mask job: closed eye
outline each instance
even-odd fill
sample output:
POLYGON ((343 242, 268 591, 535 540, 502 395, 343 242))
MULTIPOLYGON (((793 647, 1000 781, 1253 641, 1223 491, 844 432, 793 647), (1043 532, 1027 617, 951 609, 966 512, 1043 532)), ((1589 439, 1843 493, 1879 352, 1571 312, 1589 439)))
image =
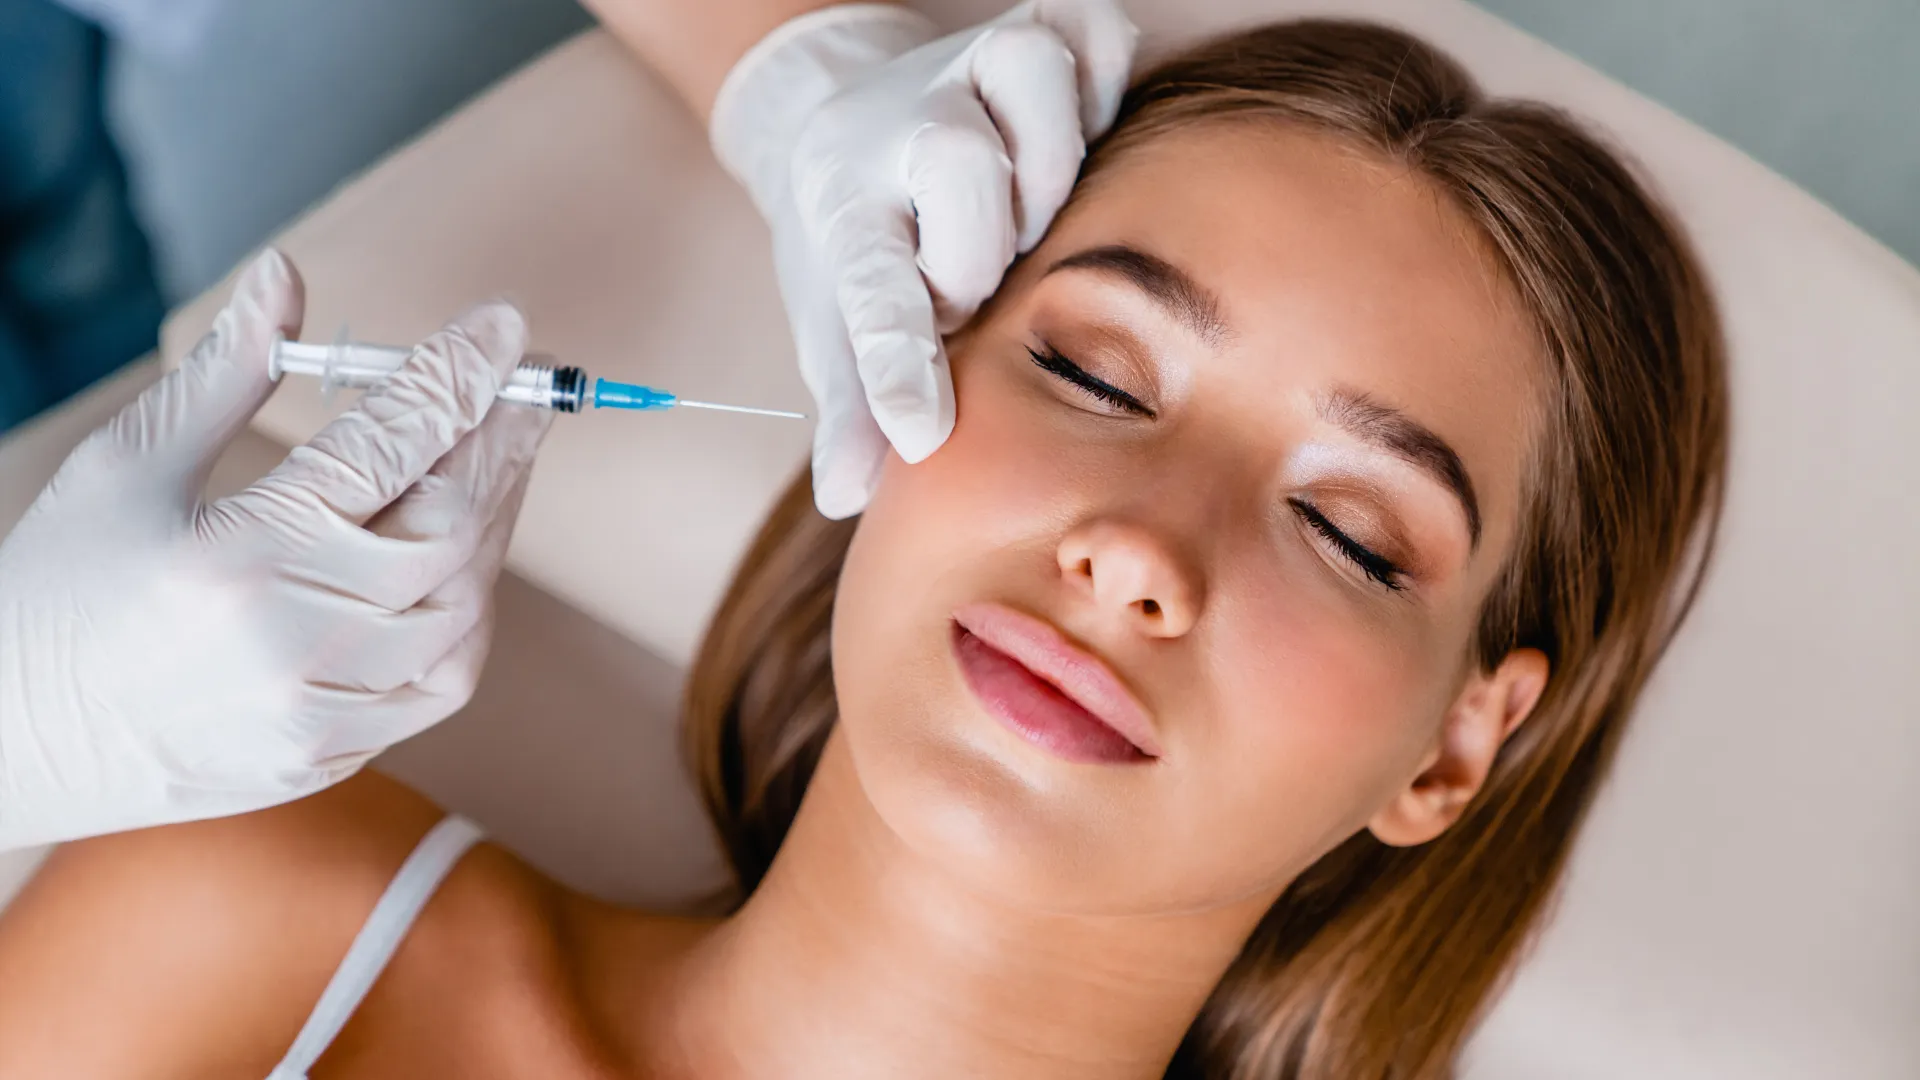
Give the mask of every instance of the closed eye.
POLYGON ((1150 419, 1156 416, 1154 410, 1130 394, 1094 376, 1049 344, 1044 343, 1040 350, 1029 346, 1027 350, 1034 364, 1084 393, 1111 407, 1121 409, 1150 419))
POLYGON ((1294 498, 1287 500, 1306 523, 1328 541, 1341 556, 1356 565, 1370 579, 1396 593, 1405 589, 1405 571, 1393 562, 1355 541, 1331 522, 1315 505, 1302 499, 1294 498))

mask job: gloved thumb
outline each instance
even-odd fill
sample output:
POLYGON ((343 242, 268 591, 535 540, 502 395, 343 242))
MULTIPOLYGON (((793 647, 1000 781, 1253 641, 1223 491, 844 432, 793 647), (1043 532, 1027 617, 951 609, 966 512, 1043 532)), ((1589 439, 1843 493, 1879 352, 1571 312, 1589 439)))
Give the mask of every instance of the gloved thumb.
POLYGON ((276 333, 297 338, 304 313, 304 285, 294 265, 278 251, 270 248, 261 253, 242 274, 229 301, 208 332, 175 370, 138 397, 106 430, 122 460, 141 461, 162 474, 156 481, 181 483, 198 492, 217 456, 261 408, 275 386, 268 373, 269 354, 276 333))

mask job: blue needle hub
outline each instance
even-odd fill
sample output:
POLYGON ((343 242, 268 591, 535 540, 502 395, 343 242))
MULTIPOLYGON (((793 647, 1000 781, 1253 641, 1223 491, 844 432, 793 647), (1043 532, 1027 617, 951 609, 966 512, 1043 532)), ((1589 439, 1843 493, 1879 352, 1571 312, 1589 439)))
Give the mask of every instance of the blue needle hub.
POLYGON ((616 408, 632 410, 650 410, 671 408, 679 401, 674 394, 641 385, 623 383, 599 377, 595 382, 594 403, 596 408, 616 408))

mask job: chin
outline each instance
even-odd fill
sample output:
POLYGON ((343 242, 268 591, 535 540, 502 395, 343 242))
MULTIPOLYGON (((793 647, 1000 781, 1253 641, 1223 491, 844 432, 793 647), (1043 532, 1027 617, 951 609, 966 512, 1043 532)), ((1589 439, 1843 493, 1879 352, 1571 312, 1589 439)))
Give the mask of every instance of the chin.
POLYGON ((951 706, 944 708, 888 711, 882 715, 930 718, 913 724, 865 725, 859 711, 842 713, 841 728, 863 795, 887 828, 916 856, 950 873, 962 887, 1014 907, 1068 914, 1138 914, 1158 907, 1137 893, 1144 854, 1124 827, 1128 802, 1136 813, 1144 803, 1112 788, 1123 777, 1099 775, 1098 767, 1060 761, 1024 745, 969 709, 951 706))

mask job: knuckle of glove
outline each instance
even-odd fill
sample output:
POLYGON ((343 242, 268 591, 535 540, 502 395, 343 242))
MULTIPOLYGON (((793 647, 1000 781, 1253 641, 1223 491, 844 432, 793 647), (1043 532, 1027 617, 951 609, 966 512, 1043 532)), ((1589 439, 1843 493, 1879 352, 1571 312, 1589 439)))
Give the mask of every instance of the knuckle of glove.
POLYGON ((789 185, 801 210, 811 209, 819 200, 829 195, 864 191, 859 178, 872 170, 876 128, 884 122, 858 95, 844 94, 825 101, 804 123, 795 139, 789 160, 789 185))
POLYGON ((447 715, 457 711, 471 701, 476 691, 491 643, 491 619, 482 619, 452 652, 413 685, 436 700, 447 715))
POLYGON ((432 593, 446 577, 449 565, 457 562, 460 554, 444 541, 385 541, 405 549, 404 556, 391 561, 389 571, 376 581, 367 581, 362 588, 365 601, 386 612, 395 613, 407 612, 432 593))
POLYGON ((462 327, 455 326, 432 335, 417 348, 416 353, 400 374, 384 383, 396 401, 412 409, 439 414, 452 428, 469 429, 477 425, 487 412, 500 385, 493 363, 462 327))
POLYGON ((481 470, 483 474, 492 478, 491 491, 495 491, 514 482, 530 469, 557 415, 545 409, 518 408, 504 411, 497 431, 488 433, 489 440, 496 444, 492 451, 494 460, 491 468, 481 470))
POLYGON ((1012 172, 1012 161, 999 134, 987 127, 936 121, 922 124, 911 136, 906 161, 910 189, 917 191, 936 186, 977 181, 983 177, 1008 181, 1012 172))
POLYGON ((861 183, 853 163, 845 157, 823 152, 803 158, 796 155, 789 177, 789 188, 794 212, 810 250, 822 254, 859 239, 853 226, 864 208, 884 199, 871 185, 861 183))
POLYGON ((1005 63, 1011 73, 1063 66, 1071 70, 1076 62, 1074 55, 1063 39, 1048 26, 1038 22, 1013 22, 988 28, 974 44, 976 66, 989 56, 995 64, 1005 63))
POLYGON ((478 546, 480 530, 475 526, 463 524, 451 534, 423 539, 401 539, 373 538, 375 542, 391 546, 392 552, 377 580, 369 580, 364 589, 367 601, 389 612, 405 612, 429 600, 464 566, 478 546))
POLYGON ((387 397, 375 401, 365 397, 356 408, 335 420, 321 436, 290 451, 287 460, 303 477, 312 477, 319 496, 331 491, 356 500, 377 498, 389 485, 388 479, 417 471, 405 434, 416 434, 421 426, 444 427, 445 419, 424 416, 387 397))

